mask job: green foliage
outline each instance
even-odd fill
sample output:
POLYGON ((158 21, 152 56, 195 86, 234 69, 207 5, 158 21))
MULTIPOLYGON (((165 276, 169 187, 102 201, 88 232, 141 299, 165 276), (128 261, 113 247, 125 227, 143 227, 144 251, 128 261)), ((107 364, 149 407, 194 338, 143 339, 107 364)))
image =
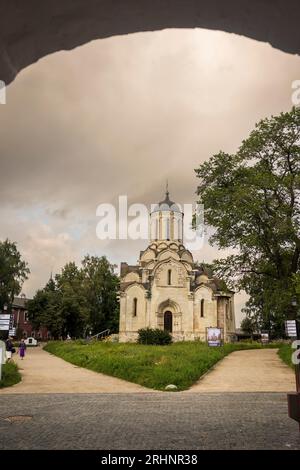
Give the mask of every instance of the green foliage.
POLYGON ((295 273, 293 276, 293 285, 296 295, 297 298, 300 299, 300 273, 295 273))
POLYGON ((294 353, 295 349, 292 349, 290 342, 285 344, 281 344, 283 345, 279 348, 278 353, 279 356, 289 367, 294 368, 294 364, 292 362, 292 354, 294 353))
POLYGON ((248 316, 247 316, 242 320, 241 324, 241 328, 246 334, 253 335, 256 330, 257 332, 257 325, 255 321, 252 317, 248 316))
POLYGON ((282 336, 285 318, 296 318, 298 314, 296 309, 291 306, 291 299, 296 293, 294 277, 299 275, 300 263, 300 108, 294 108, 289 112, 261 121, 242 144, 237 153, 232 155, 221 152, 205 162, 195 171, 199 179, 198 194, 205 209, 205 222, 215 229, 210 241, 222 249, 229 248, 235 250, 233 254, 224 259, 215 260, 213 264, 215 273, 225 279, 230 288, 244 289, 249 296, 245 311, 253 317, 261 329, 268 329, 273 337, 282 336))
POLYGON ((252 344, 255 343, 256 345, 257 341, 255 340, 247 338, 242 338, 244 339, 240 339, 239 342, 240 343, 252 344))
POLYGON ((51 333, 54 338, 59 338, 62 334, 64 327, 64 320, 60 312, 61 296, 54 280, 50 279, 45 288, 37 291, 33 299, 28 301, 27 306, 29 319, 32 324, 34 329, 38 329, 42 326, 47 328, 51 333))
POLYGON ((0 388, 11 386, 21 381, 21 376, 18 370, 18 368, 16 364, 12 362, 10 362, 3 365, 2 366, 2 379, 0 382, 0 388))
POLYGON ((104 257, 97 257, 87 255, 82 262, 83 268, 85 294, 88 300, 90 310, 89 319, 89 323, 92 331, 96 333, 104 330, 108 328, 113 332, 117 332, 119 324, 119 304, 118 299, 119 281, 118 277, 114 274, 114 266, 104 257))
POLYGON ((146 328, 138 330, 138 342, 139 344, 160 345, 166 345, 171 343, 172 342, 172 338, 169 332, 163 330, 157 329, 146 328))
POLYGON ((46 286, 37 292, 33 299, 28 302, 28 317, 36 329, 42 326, 47 328, 55 339, 69 335, 76 338, 85 336, 89 331, 96 333, 109 327, 112 332, 117 331, 118 323, 118 304, 117 295, 119 283, 117 277, 114 273, 114 268, 105 257, 94 257, 86 256, 82 262, 82 267, 78 268, 74 262, 67 263, 60 274, 55 275, 55 279, 50 279, 46 286))
POLYGON ((27 279, 30 272, 27 263, 22 259, 17 247, 16 243, 11 242, 8 240, 3 241, 5 242, 0 241, 0 311, 2 311, 5 304, 7 304, 9 312, 11 309, 11 305, 15 296, 21 292, 23 282, 27 279))
POLYGON ((68 333, 72 337, 79 337, 83 335, 84 328, 88 321, 89 315, 88 302, 88 298, 84 289, 84 278, 83 271, 78 269, 74 262, 66 264, 61 273, 55 276, 56 284, 59 297, 59 304, 58 308, 59 316, 63 321, 62 335, 66 337, 68 333))
MULTIPOLYGON (((258 343, 248 344, 226 344, 221 347, 209 347, 200 341, 190 342, 179 342, 164 346, 150 345, 143 345, 135 343, 121 343, 97 342, 84 345, 77 341, 69 342, 50 342, 46 345, 45 350, 62 358, 75 365, 87 368, 91 370, 113 376, 154 389, 163 390, 169 384, 175 384, 180 391, 188 388, 221 359, 231 352, 238 350, 263 348, 264 346, 258 343)), ((270 346, 276 348, 275 344, 270 346)))

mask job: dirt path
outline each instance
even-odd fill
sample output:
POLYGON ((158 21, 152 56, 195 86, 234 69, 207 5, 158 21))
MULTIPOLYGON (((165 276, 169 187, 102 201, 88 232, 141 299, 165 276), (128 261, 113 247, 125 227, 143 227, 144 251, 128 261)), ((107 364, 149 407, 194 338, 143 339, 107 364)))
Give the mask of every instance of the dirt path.
POLYGON ((293 371, 281 361, 277 354, 277 349, 254 349, 234 352, 227 356, 221 361, 209 372, 205 375, 194 385, 187 392, 282 392, 295 391, 295 377, 293 371))
POLYGON ((14 355, 14 361, 19 365, 22 376, 22 381, 14 386, 5 388, 0 391, 0 397, 2 394, 23 393, 109 393, 152 392, 148 388, 116 378, 75 366, 67 362, 44 351, 40 346, 36 348, 27 348, 25 360, 21 361, 17 354, 14 355))

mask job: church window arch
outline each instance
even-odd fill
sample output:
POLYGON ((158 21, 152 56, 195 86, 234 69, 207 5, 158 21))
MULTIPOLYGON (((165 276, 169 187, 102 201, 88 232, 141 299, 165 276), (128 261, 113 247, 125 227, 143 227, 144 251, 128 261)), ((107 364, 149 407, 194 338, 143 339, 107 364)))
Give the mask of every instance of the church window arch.
POLYGON ((203 318, 204 318, 204 301, 205 303, 204 299, 201 299, 200 306, 200 317, 203 318))
POLYGON ((136 317, 137 315, 137 300, 136 296, 133 300, 133 316, 136 317))
POLYGON ((172 283, 172 271, 170 268, 168 271, 168 285, 171 285, 172 283))
POLYGON ((166 239, 169 240, 170 240, 170 219, 168 218, 166 218, 166 239))

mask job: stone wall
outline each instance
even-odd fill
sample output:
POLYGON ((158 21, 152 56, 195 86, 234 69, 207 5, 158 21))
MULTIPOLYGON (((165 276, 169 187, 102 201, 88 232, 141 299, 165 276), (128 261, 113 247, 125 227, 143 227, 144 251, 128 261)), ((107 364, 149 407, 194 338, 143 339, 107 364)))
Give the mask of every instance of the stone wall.
POLYGON ((174 0, 170 2, 158 0, 154 3, 148 0, 132 0, 128 2, 121 0, 89 0, 88 6, 86 0, 14 0, 0 0, 0 29, 1 33, 0 44, 0 79, 10 84, 20 70, 49 54, 61 50, 69 50, 96 39, 143 31, 161 30, 167 28, 202 28, 225 31, 246 36, 261 41, 268 42, 273 46, 290 53, 299 54, 300 50, 299 21, 299 0, 277 0, 273 3, 268 0, 254 0, 250 1, 230 0, 208 0, 174 0))

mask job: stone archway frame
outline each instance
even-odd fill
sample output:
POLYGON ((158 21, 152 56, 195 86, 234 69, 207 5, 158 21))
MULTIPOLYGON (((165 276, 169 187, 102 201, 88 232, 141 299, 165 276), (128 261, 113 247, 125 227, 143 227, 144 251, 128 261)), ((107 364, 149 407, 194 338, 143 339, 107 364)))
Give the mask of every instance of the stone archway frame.
POLYGON ((179 260, 177 260, 171 257, 168 258, 161 261, 159 261, 153 270, 152 275, 154 279, 160 280, 160 273, 163 268, 164 265, 177 266, 177 268, 180 272, 179 273, 179 279, 178 286, 175 286, 181 288, 185 287, 185 282, 189 281, 189 273, 185 264, 179 260))
POLYGON ((173 329, 172 334, 181 333, 182 331, 182 312, 180 309, 179 305, 174 301, 168 298, 160 303, 157 308, 156 313, 157 327, 161 329, 164 329, 164 313, 169 310, 172 314, 173 318, 173 329))
POLYGON ((123 297, 124 295, 126 296, 129 290, 133 287, 137 287, 141 288, 144 293, 144 294, 146 298, 147 291, 144 286, 141 282, 134 281, 132 282, 126 286, 126 288, 122 291, 123 297))
POLYGON ((135 281, 130 284, 120 293, 120 297, 125 298, 125 302, 126 306, 125 313, 126 311, 125 317, 128 315, 132 316, 127 308, 127 304, 128 300, 127 295, 128 297, 128 293, 133 287, 137 287, 142 290, 141 291, 144 297, 145 301, 145 306, 146 310, 148 308, 147 305, 148 295, 147 291, 143 285, 140 283, 135 281))
POLYGON ((202 288, 204 288, 210 293, 212 301, 217 299, 217 295, 214 291, 211 286, 207 285, 208 284, 201 282, 203 283, 198 284, 194 291, 194 297, 195 297, 197 292, 202 288))
POLYGON ((293 54, 300 54, 299 10, 299 0, 277 0, 274 4, 268 0, 218 0, 174 0, 170 2, 159 0, 153 3, 148 0, 132 0, 128 2, 121 0, 63 0, 45 0, 38 2, 34 0, 0 0, 1 13, 0 20, 0 64, 1 78, 7 85, 13 80, 20 70, 47 55, 60 50, 69 50, 96 39, 145 31, 155 31, 170 28, 202 28, 233 33, 269 43, 274 47, 293 54))

